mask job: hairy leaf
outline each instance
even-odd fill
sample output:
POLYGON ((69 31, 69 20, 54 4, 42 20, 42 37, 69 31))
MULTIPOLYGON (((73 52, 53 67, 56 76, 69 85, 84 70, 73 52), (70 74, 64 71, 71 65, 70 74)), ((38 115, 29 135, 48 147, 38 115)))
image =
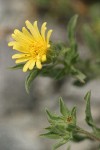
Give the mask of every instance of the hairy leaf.
POLYGON ((60 96, 59 100, 60 104, 60 111, 63 116, 67 116, 69 112, 69 111, 65 104, 64 103, 62 98, 60 96))
POLYGON ((61 146, 65 144, 69 141, 69 139, 67 140, 63 140, 53 146, 53 150, 55 150, 61 146))
POLYGON ((56 121, 56 120, 61 119, 60 117, 55 114, 52 113, 46 109, 46 113, 47 113, 49 118, 56 121))
POLYGON ((60 139, 62 137, 57 134, 50 132, 47 133, 39 135, 41 136, 52 139, 60 139))
POLYGON ((76 125, 76 107, 73 107, 72 111, 71 112, 72 117, 73 121, 73 124, 76 125))
POLYGON ((85 109, 86 118, 85 119, 88 125, 91 126, 95 133, 95 125, 91 112, 91 106, 90 102, 91 92, 88 92, 85 97, 84 100, 85 98, 86 104, 86 111, 85 109))

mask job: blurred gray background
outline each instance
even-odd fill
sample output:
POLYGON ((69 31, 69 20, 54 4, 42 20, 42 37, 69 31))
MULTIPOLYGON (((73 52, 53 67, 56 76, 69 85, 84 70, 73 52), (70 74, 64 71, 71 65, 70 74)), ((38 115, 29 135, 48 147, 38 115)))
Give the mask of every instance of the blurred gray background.
MULTIPOLYGON (((83 127, 89 129, 83 120, 85 116, 84 113, 85 108, 84 97, 87 91, 91 90, 92 94, 91 102, 92 104, 92 112, 95 120, 99 127, 100 119, 100 80, 98 79, 93 80, 84 86, 82 87, 77 87, 72 85, 73 79, 66 78, 64 81, 55 81, 52 79, 39 77, 34 81, 29 96, 25 90, 24 83, 27 73, 23 73, 22 70, 18 70, 14 71, 7 69, 11 66, 15 65, 13 60, 11 58, 12 54, 14 53, 11 48, 8 47, 7 44, 11 39, 11 34, 15 28, 21 29, 27 19, 31 21, 38 20, 40 26, 42 22, 46 21, 48 22, 47 27, 53 29, 52 41, 56 42, 60 41, 67 42, 66 30, 66 26, 63 22, 67 22, 72 15, 77 12, 87 18, 84 5, 84 10, 80 10, 76 7, 71 7, 66 5, 68 11, 65 18, 62 17, 64 12, 61 11, 61 8, 56 8, 55 4, 51 3, 51 12, 48 12, 49 9, 46 1, 32 0, 0 0, 0 150, 51 150, 51 146, 54 142, 50 140, 39 137, 39 134, 44 133, 43 128, 45 128, 48 124, 46 117, 45 111, 45 107, 47 107, 54 112, 58 112, 59 108, 58 104, 58 100, 59 96, 62 96, 67 105, 71 108, 73 105, 77 105, 78 109, 77 113, 78 117, 77 119, 79 124, 83 127)), ((97 150, 98 143, 93 142, 89 141, 85 141, 78 144, 72 143, 71 150, 97 150)), ((82 57, 86 57, 88 53, 88 46, 84 45, 78 41, 79 48, 79 52, 82 57)), ((70 143, 60 148, 61 149, 65 149, 70 143)), ((74 0, 71 5, 74 6, 74 0)))

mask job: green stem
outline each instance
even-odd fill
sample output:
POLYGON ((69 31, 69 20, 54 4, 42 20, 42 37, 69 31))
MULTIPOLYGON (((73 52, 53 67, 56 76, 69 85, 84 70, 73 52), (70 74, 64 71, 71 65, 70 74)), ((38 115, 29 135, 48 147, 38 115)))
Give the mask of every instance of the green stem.
POLYGON ((93 140, 98 141, 100 142, 100 138, 93 134, 77 126, 76 131, 80 133, 84 134, 88 137, 93 140))

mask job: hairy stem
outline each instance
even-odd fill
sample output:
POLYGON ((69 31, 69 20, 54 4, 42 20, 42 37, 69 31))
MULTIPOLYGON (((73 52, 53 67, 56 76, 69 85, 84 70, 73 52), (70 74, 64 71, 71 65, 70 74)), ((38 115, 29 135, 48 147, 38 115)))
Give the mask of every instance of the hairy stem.
POLYGON ((80 133, 84 134, 88 137, 93 140, 98 141, 100 142, 100 138, 93 134, 77 126, 76 131, 80 133))

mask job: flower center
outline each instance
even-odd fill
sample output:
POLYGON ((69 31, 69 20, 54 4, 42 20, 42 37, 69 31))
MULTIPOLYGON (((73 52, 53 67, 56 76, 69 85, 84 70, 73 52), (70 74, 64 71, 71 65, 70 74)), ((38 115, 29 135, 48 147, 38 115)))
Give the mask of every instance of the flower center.
POLYGON ((67 119, 67 123, 70 123, 72 121, 72 117, 70 116, 68 116, 67 119))
POLYGON ((47 48, 46 43, 42 42, 40 42, 34 41, 29 47, 29 51, 31 56, 34 57, 40 56, 40 57, 44 54, 46 53, 47 48))

